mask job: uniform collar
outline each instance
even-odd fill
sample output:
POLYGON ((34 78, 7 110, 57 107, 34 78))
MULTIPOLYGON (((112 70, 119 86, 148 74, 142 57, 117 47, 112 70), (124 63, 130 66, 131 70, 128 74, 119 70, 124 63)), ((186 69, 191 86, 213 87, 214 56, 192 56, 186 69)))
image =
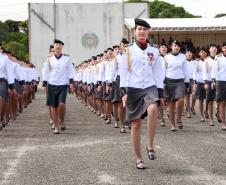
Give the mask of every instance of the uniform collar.
POLYGON ((216 58, 211 56, 209 57, 214 60, 216 58))
POLYGON ((62 56, 62 54, 59 56, 54 55, 56 59, 58 59, 59 60, 62 56))
POLYGON ((136 41, 137 46, 141 49, 144 50, 147 48, 148 44, 147 42, 145 43, 141 43, 138 41, 136 41))
POLYGON ((179 52, 175 54, 171 52, 172 55, 177 56, 178 56, 180 52, 179 52))

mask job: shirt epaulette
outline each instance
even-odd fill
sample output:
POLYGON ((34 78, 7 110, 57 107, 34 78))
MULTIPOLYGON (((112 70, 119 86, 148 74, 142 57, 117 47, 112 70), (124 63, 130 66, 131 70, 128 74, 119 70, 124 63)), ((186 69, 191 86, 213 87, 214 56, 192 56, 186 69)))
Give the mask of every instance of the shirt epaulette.
POLYGON ((157 45, 152 44, 148 43, 149 45, 150 46, 158 49, 157 45))
POLYGON ((65 54, 62 55, 65 56, 69 57, 71 55, 65 54))
POLYGON ((217 57, 221 57, 222 55, 222 53, 221 53, 217 55, 215 56, 217 57))
POLYGON ((131 46, 135 43, 131 43, 127 45, 127 47, 131 46))

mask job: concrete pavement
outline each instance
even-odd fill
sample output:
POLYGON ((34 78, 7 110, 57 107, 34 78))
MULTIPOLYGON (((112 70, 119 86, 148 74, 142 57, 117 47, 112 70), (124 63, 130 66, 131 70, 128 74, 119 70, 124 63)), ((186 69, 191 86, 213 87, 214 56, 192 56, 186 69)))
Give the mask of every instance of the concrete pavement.
POLYGON ((206 185, 226 185, 226 132, 221 131, 220 124, 216 123, 216 127, 210 127, 207 122, 202 124, 197 116, 191 119, 183 117, 184 129, 175 133, 169 131, 170 129, 169 124, 164 128, 158 126, 155 143, 155 148, 157 155, 157 160, 151 162, 148 158, 145 149, 146 144, 145 139, 146 126, 143 123, 142 134, 142 148, 145 165, 149 168, 145 170, 136 170, 133 152, 130 140, 130 133, 121 134, 118 129, 114 129, 112 124, 107 126, 102 119, 93 114, 77 100, 69 94, 67 101, 67 109, 66 122, 67 130, 58 135, 53 135, 49 123, 47 107, 45 105, 45 95, 39 92, 32 104, 19 116, 16 122, 12 123, 0 132, 0 185, 89 185, 93 184, 98 185, 108 185, 112 184, 121 185, 206 185))

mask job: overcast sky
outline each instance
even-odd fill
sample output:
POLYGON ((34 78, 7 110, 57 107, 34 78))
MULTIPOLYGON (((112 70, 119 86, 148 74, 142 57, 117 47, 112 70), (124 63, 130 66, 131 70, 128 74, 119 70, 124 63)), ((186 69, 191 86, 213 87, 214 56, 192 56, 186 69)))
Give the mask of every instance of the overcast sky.
MULTIPOLYGON (((185 10, 191 13, 196 15, 200 15, 203 17, 214 17, 216 14, 221 13, 226 13, 226 0, 163 0, 165 1, 176 5, 177 6, 181 6, 185 8, 185 10)), ((55 1, 53 0, 0 0, 0 21, 4 21, 8 19, 17 20, 26 20, 28 17, 28 2, 33 3, 31 2, 42 3, 47 3, 55 1)), ((94 2, 98 3, 103 2, 120 2, 123 0, 54 0, 58 3, 65 3, 82 2, 87 3, 94 2)))

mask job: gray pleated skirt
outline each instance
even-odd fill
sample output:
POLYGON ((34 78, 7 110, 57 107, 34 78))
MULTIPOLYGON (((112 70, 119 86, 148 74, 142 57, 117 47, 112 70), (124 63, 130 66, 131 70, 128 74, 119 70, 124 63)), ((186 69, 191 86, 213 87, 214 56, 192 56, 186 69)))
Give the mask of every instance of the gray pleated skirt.
POLYGON ((126 120, 129 122, 133 121, 137 119, 145 118, 147 115, 147 108, 152 104, 158 101, 159 101, 159 96, 158 91, 156 86, 152 86, 145 89, 136 88, 128 87, 127 94, 126 114, 126 120))
POLYGON ((185 95, 185 86, 184 79, 172 79, 166 78, 165 82, 164 95, 164 100, 167 102, 172 101, 176 101, 180 98, 184 97, 185 95))
POLYGON ((120 77, 119 74, 116 78, 115 86, 114 90, 113 94, 114 92, 113 96, 113 98, 112 102, 120 102, 121 101, 120 94, 120 77))
POLYGON ((213 82, 209 81, 208 83, 209 87, 207 91, 206 89, 206 100, 209 101, 215 101, 216 93, 216 89, 214 88, 213 90, 211 87, 211 83, 213 82))
POLYGON ((226 101, 226 81, 217 81, 216 84, 216 100, 217 102, 226 101))
POLYGON ((204 87, 204 83, 202 83, 198 82, 197 85, 196 93, 196 97, 200 100, 204 100, 206 97, 206 92, 204 87))

